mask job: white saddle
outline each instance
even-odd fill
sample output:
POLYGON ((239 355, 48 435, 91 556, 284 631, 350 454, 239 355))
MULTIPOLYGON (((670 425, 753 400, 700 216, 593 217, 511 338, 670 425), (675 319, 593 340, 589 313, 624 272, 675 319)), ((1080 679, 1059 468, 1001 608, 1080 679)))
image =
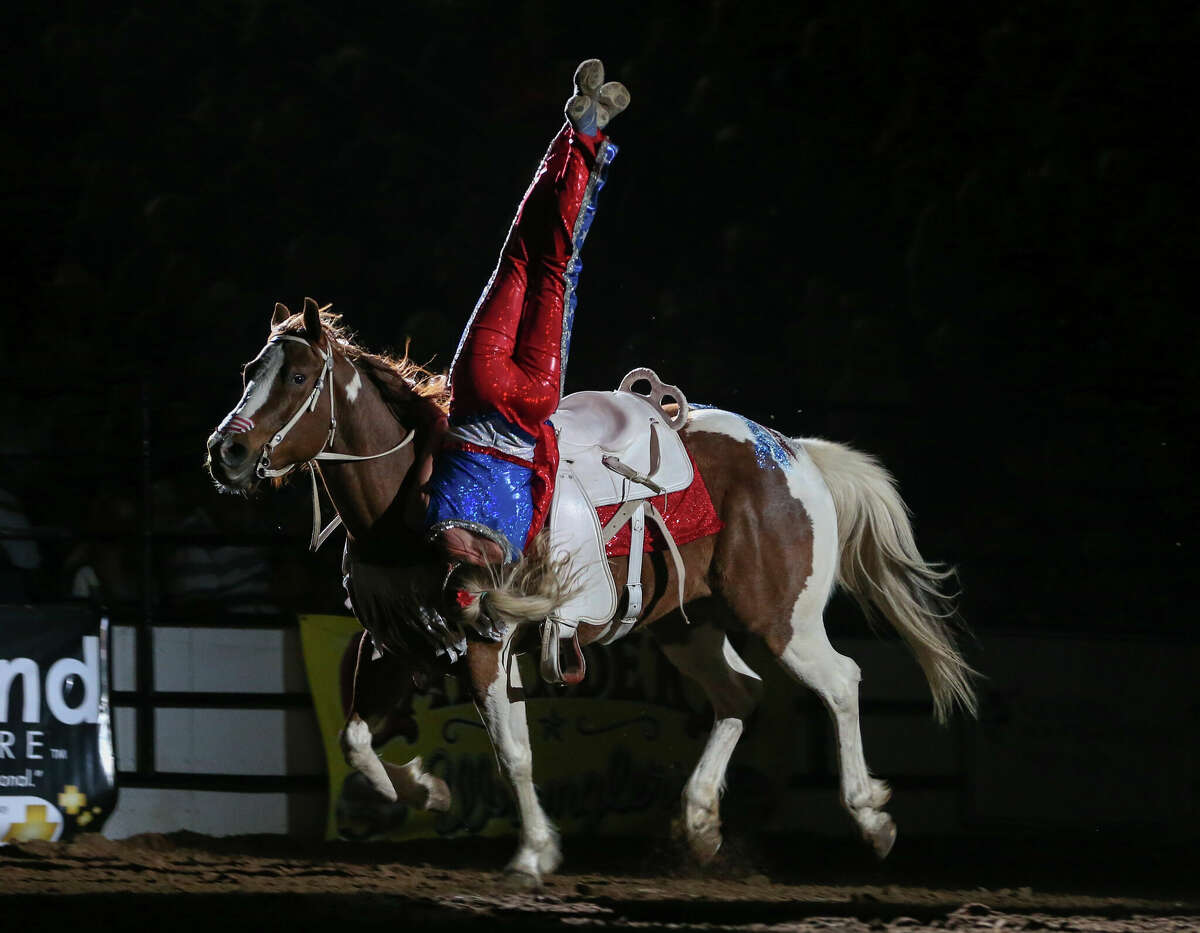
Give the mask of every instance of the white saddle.
MULTIPOLYGON (((566 396, 550 420, 557 433, 560 461, 548 523, 552 551, 556 557, 567 556, 577 589, 576 594, 556 611, 543 630, 542 672, 548 681, 563 682, 564 676, 558 662, 559 639, 575 639, 580 622, 608 627, 597 640, 604 645, 628 633, 642 609, 641 572, 646 518, 657 521, 677 562, 682 596, 683 568, 674 543, 652 498, 687 489, 695 478, 692 462, 677 431, 687 422, 687 401, 676 387, 663 385, 650 369, 630 371, 616 392, 585 391, 566 396), (620 600, 604 546, 628 522, 631 526, 631 546, 625 608, 618 618, 620 600), (600 526, 596 507, 623 504, 605 527, 600 526), (672 416, 662 407, 667 397, 678 403, 678 411, 672 416), (634 393, 631 387, 642 381, 650 384, 650 394, 634 393)), ((566 677, 568 683, 582 678, 582 667, 576 677, 566 677)))

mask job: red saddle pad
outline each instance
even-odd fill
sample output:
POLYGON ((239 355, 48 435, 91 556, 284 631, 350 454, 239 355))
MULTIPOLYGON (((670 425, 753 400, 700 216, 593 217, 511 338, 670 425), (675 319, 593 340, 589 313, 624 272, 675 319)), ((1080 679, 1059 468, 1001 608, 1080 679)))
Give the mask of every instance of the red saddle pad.
MULTIPOLYGON (((694 471, 694 479, 688 488, 682 491, 654 497, 652 502, 662 515, 677 545, 681 546, 705 536, 715 534, 724 528, 724 524, 717 515, 712 500, 702 476, 689 452, 694 471)), ((628 555, 630 551, 631 530, 627 522, 606 545, 606 554, 611 557, 628 555)), ((643 549, 645 553, 667 550, 667 544, 657 523, 648 519, 643 549)), ((620 503, 596 508, 597 514, 602 528, 620 507, 620 503)))

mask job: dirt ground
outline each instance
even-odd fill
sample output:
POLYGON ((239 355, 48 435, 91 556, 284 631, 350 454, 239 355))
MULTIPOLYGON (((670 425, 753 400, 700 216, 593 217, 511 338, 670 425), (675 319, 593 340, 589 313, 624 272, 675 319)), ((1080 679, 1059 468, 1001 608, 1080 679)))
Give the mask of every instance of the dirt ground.
POLYGON ((641 840, 567 839, 565 868, 537 891, 514 889, 497 870, 510 852, 512 840, 464 840, 405 844, 300 842, 283 837, 207 837, 183 833, 141 836, 117 842, 90 835, 69 843, 29 843, 0 848, 0 917, 4 931, 142 929, 228 933, 239 930, 372 928, 570 930, 576 929, 773 931, 1074 930, 1103 932, 1200 930, 1200 886, 1193 881, 1189 846, 1137 848, 1117 839, 1078 845, 1072 840, 912 840, 882 865, 849 844, 814 838, 765 839, 750 845, 729 844, 716 865, 702 871, 686 862, 670 843, 641 840))

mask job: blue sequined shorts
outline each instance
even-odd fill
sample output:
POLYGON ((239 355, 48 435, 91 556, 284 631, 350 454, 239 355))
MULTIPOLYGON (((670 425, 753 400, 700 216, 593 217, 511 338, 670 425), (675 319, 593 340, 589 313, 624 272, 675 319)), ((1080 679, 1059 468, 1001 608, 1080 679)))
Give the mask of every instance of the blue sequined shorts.
POLYGON ((428 486, 430 497, 425 523, 428 529, 448 521, 483 526, 506 537, 512 560, 522 553, 533 519, 533 504, 531 488, 532 468, 474 450, 449 449, 439 453, 428 486))

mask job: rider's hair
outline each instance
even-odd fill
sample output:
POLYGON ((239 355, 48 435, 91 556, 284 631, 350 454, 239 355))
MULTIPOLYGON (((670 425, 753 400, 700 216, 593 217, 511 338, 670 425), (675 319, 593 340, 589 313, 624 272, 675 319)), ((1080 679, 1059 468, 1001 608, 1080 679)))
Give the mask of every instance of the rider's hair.
POLYGON ((496 627, 543 620, 578 593, 578 574, 572 569, 566 554, 555 557, 550 546, 548 531, 543 531, 535 537, 519 560, 505 565, 464 565, 456 573, 458 587, 475 597, 460 609, 463 622, 474 625, 485 611, 496 627))

